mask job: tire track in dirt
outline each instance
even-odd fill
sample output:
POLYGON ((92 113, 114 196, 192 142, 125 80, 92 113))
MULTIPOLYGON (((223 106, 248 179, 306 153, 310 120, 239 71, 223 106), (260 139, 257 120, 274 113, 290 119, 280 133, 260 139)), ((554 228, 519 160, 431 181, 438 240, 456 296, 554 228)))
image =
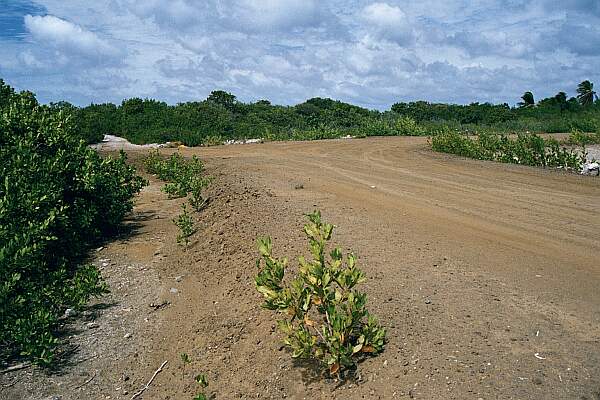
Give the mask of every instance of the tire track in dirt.
MULTIPOLYGON (((180 150, 185 155, 199 154, 216 180, 208 192, 213 201, 197 217, 198 230, 188 252, 176 245, 172 221, 182 200, 168 200, 158 194, 159 181, 143 192, 136 211, 157 213, 161 218, 141 221, 140 232, 127 252, 127 243, 119 244, 119 252, 127 257, 122 263, 146 262, 161 282, 143 290, 158 294, 171 305, 152 313, 152 319, 135 336, 135 351, 127 350, 105 368, 94 398, 124 398, 145 382, 165 359, 169 363, 143 397, 149 399, 191 399, 195 393, 194 374, 204 372, 217 399, 249 398, 382 399, 521 399, 525 398, 596 399, 600 388, 600 269, 598 261, 600 250, 599 180, 553 171, 469 160, 429 152, 424 138, 370 138, 365 140, 277 143, 180 150), (326 219, 337 226, 333 241, 358 253, 360 264, 370 278, 364 286, 372 311, 388 329, 389 342, 384 353, 360 364, 361 381, 337 384, 319 379, 309 367, 295 364, 281 346, 271 313, 258 308, 261 300, 253 285, 256 236, 273 235, 276 255, 291 257, 290 268, 296 256, 307 253, 301 230, 304 213, 320 208, 326 219), (184 371, 178 354, 187 352, 193 361, 184 371), (121 381, 125 371, 130 380, 121 381)), ((131 152, 134 159, 143 153, 131 152)), ((78 398, 65 394, 63 399, 78 398)))

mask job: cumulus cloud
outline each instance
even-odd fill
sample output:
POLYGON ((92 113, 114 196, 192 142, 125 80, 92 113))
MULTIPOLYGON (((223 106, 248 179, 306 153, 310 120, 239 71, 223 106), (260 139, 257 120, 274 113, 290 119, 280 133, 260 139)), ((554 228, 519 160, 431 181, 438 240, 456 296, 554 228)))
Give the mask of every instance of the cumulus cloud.
POLYGON ((517 58, 522 57, 527 55, 531 49, 530 44, 532 37, 524 37, 508 35, 506 32, 488 32, 466 31, 460 31, 449 35, 446 39, 446 43, 462 49, 472 56, 501 55, 506 57, 517 58))
POLYGON ((228 6, 221 9, 221 15, 231 23, 252 32, 291 30, 302 28, 318 26, 321 22, 322 13, 322 9, 316 0, 235 0, 226 3, 228 6))
POLYGON ((129 1, 124 3, 122 7, 143 18, 150 18, 159 25, 163 27, 172 28, 183 30, 201 24, 205 23, 205 16, 208 14, 214 14, 214 9, 209 2, 195 3, 191 1, 183 0, 174 0, 170 1, 158 0, 146 0, 144 1, 129 1))
POLYGON ((233 31, 252 33, 287 32, 295 30, 319 26, 327 15, 325 3, 314 0, 208 0, 201 2, 190 0, 147 0, 143 2, 130 1, 125 2, 124 6, 143 18, 150 18, 159 25, 180 32, 218 31, 224 28, 233 31))
POLYGON ((369 27, 378 37, 387 39, 395 42, 401 45, 408 45, 412 43, 414 39, 414 31, 408 18, 401 8, 384 3, 374 3, 365 7, 362 12, 362 17, 369 27))
MULTIPOLYGON (((600 3, 595 0, 542 0, 535 2, 524 0, 422 0, 418 2, 399 0, 114 0, 99 2, 84 0, 36 0, 41 13, 15 5, 11 17, 11 27, 23 22, 24 29, 7 30, 0 37, 0 76, 19 89, 30 89, 39 93, 44 101, 68 100, 80 103, 109 101, 118 102, 125 97, 153 97, 173 103, 204 98, 214 89, 230 90, 245 102, 266 98, 276 103, 293 104, 314 96, 331 97, 370 107, 387 109, 393 102, 419 100, 464 102, 485 101, 516 103, 524 90, 533 90, 537 98, 553 95, 561 89, 573 95, 577 83, 585 79, 600 81, 597 65, 600 61, 600 3)), ((12 0, 12 4, 31 3, 31 0, 12 0)))
POLYGON ((42 43, 51 45, 57 48, 70 50, 90 55, 96 55, 101 54, 110 55, 114 55, 117 51, 94 33, 87 30, 78 25, 57 17, 51 15, 39 16, 26 15, 24 18, 25 26, 34 39, 42 43))
POLYGON ((553 24, 556 28, 547 36, 545 41, 540 47, 548 50, 552 47, 564 49, 573 53, 579 56, 592 56, 600 54, 600 48, 598 44, 600 41, 600 30, 597 24, 593 24, 582 22, 579 18, 567 17, 564 21, 553 24))

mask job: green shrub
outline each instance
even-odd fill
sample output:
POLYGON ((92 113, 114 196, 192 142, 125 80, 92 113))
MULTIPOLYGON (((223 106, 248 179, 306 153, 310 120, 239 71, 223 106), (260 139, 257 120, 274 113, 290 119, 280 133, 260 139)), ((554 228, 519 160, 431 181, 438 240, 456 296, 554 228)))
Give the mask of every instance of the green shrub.
POLYGON ((169 158, 164 159, 160 154, 158 149, 150 152, 144 161, 145 168, 148 173, 157 175, 160 179, 168 183, 161 189, 172 198, 186 197, 188 193, 193 193, 196 200, 194 200, 194 208, 197 208, 195 204, 200 204, 197 200, 201 200, 200 191, 209 184, 209 180, 202 177, 204 171, 204 167, 201 161, 195 155, 191 159, 187 159, 177 153, 172 154, 169 158))
POLYGON ((366 277, 356 265, 356 257, 351 253, 345 258, 340 249, 335 247, 326 258, 326 246, 333 233, 333 226, 322 222, 320 211, 308 215, 309 223, 304 226, 304 231, 309 241, 312 261, 299 257, 300 268, 297 275, 289 284, 284 282, 284 276, 287 265, 287 259, 277 259, 272 256, 272 243, 270 238, 259 239, 258 246, 261 256, 257 263, 260 271, 255 280, 257 289, 265 298, 264 307, 278 312, 286 317, 278 322, 279 329, 285 334, 284 342, 292 351, 292 357, 318 360, 332 374, 339 374, 346 368, 355 366, 356 360, 362 356, 382 352, 385 341, 385 331, 369 313, 366 308, 367 299, 366 295, 356 290, 355 286, 365 281, 366 277))
POLYGON ((551 167, 559 167, 567 169, 579 169, 585 159, 585 155, 561 145, 558 141, 552 138, 545 139, 535 134, 518 134, 515 140, 505 135, 496 135, 483 132, 473 138, 452 130, 442 130, 430 139, 431 148, 435 151, 449 153, 471 158, 534 166, 551 167))
POLYGON ((122 152, 118 158, 102 158, 77 137, 67 113, 39 105, 32 93, 11 94, 0 110, 0 283, 0 359, 5 360, 17 356, 22 356, 45 365, 53 360, 53 350, 58 342, 55 331, 59 317, 67 307, 82 307, 90 297, 104 293, 106 288, 97 269, 89 265, 78 265, 89 246, 106 234, 112 233, 133 206, 133 197, 146 184, 126 162, 126 156, 122 152))
POLYGON ((378 119, 370 120, 365 121, 364 125, 358 131, 366 136, 421 136, 426 134, 426 130, 412 118, 407 116, 400 116, 397 115, 393 116, 382 117, 378 119))
POLYGON ((201 145, 209 147, 212 146, 216 146, 223 145, 225 141, 225 140, 222 136, 218 135, 211 135, 202 139, 201 145))
POLYGON ((188 201, 193 208, 197 211, 201 211, 206 205, 208 201, 202 194, 203 190, 207 187, 210 182, 210 179, 196 176, 191 180, 190 185, 190 196, 188 201))
POLYGON ((600 133, 585 133, 578 130, 574 130, 565 141, 565 143, 575 145, 585 146, 595 144, 600 144, 600 133))
POLYGON ((447 128, 436 133, 431 139, 431 145, 433 150, 435 151, 454 154, 465 157, 481 159, 480 149, 475 142, 468 137, 455 130, 447 128))
POLYGON ((178 217, 173 220, 174 224, 179 228, 179 232, 177 236, 177 243, 184 244, 186 249, 189 245, 190 239, 189 239, 196 231, 193 219, 189 213, 188 213, 186 205, 182 203, 182 213, 178 217))

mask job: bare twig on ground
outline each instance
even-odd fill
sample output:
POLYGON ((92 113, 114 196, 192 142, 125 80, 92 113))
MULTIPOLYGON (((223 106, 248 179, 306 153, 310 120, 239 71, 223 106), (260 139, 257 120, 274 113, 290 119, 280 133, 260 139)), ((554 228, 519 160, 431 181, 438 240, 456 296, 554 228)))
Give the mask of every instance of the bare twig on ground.
POLYGON ((96 377, 97 373, 98 372, 94 372, 94 375, 90 378, 87 380, 82 384, 74 388, 74 390, 80 389, 82 387, 88 384, 89 383, 96 377))
POLYGON ((29 363, 19 363, 21 364, 14 365, 4 369, 0 371, 0 373, 7 373, 28 368, 33 364, 29 363))
POLYGON ((144 387, 139 391, 134 394, 130 399, 130 400, 134 400, 135 398, 139 396, 146 390, 147 390, 157 375, 157 374, 161 372, 163 368, 167 363, 166 359, 161 365, 154 373, 152 377, 144 387))
POLYGON ((171 303, 168 301, 163 301, 163 302, 159 304, 152 303, 151 302, 150 307, 154 309, 150 312, 155 311, 156 311, 162 308, 169 306, 171 303))

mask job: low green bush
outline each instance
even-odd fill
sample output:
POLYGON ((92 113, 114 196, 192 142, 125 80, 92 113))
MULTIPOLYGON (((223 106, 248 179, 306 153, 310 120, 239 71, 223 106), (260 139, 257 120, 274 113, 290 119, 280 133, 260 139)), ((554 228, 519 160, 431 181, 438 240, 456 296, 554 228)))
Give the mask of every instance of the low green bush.
POLYGON ((185 248, 189 247, 190 237, 196 232, 196 228, 194 226, 194 221, 192 217, 188 212, 185 204, 181 204, 182 212, 172 222, 179 228, 179 232, 177 236, 177 244, 184 244, 185 248))
POLYGON ((389 116, 386 118, 381 118, 376 120, 366 121, 364 126, 359 130, 367 136, 422 136, 426 134, 426 130, 412 118, 407 116, 395 116, 393 117, 389 116))
POLYGON ((201 195, 201 191, 209 184, 210 179, 203 177, 204 170, 204 166, 200 159, 195 156, 189 159, 185 158, 178 153, 173 154, 167 158, 163 158, 160 154, 158 150, 152 150, 144 160, 145 169, 148 173, 155 174, 160 179, 168 183, 161 189, 172 198, 178 198, 187 196, 189 192, 193 194, 191 202, 195 209, 200 209, 204 202, 201 195))
POLYGON ((476 159, 545 167, 558 167, 568 169, 578 169, 585 160, 585 154, 566 147, 554 138, 545 139, 535 134, 517 134, 514 140, 505 135, 499 135, 482 132, 473 138, 451 129, 444 129, 431 137, 430 142, 431 146, 434 151, 449 153, 476 159))
POLYGON ((80 264, 90 246, 104 236, 114 232, 126 214, 132 210, 134 195, 139 192, 145 183, 126 162, 126 155, 122 153, 116 158, 103 158, 79 139, 66 112, 39 105, 32 93, 11 94, 0 108, 0 333, 0 362, 21 356, 41 364, 48 364, 52 361, 55 347, 58 343, 56 331, 58 320, 66 308, 78 308, 84 305, 90 297, 104 293, 106 289, 99 272, 94 266, 80 264))
POLYGON ((585 133, 578 130, 574 130, 565 141, 566 144, 568 144, 584 146, 596 144, 600 144, 600 132, 596 133, 585 133))
POLYGON ((284 343, 292 350, 292 357, 318 360, 333 375, 342 373, 344 369, 354 367, 358 358, 383 351, 385 340, 385 331, 369 313, 366 308, 367 298, 365 294, 358 291, 355 287, 366 280, 364 273, 356 266, 356 258, 352 253, 344 257, 340 248, 333 248, 326 257, 327 245, 333 233, 333 226, 322 222, 320 212, 317 211, 307 216, 309 221, 303 228, 308 240, 312 259, 299 258, 300 267, 297 275, 289 282, 283 282, 288 260, 275 258, 272 254, 272 243, 270 238, 259 239, 258 246, 261 257, 256 263, 260 271, 255 279, 257 289, 265 298, 264 307, 278 312, 285 317, 278 322, 278 327, 285 335, 284 343))

